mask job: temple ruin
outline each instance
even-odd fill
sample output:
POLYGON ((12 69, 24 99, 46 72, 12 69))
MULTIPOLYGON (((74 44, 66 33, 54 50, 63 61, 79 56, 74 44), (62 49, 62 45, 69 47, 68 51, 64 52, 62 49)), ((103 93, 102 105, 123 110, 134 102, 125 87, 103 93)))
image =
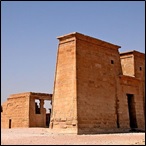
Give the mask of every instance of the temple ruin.
POLYGON ((141 53, 137 51, 131 51, 120 54, 118 50, 121 47, 98 39, 75 32, 73 33, 58 37, 59 41, 58 50, 57 60, 57 64, 55 76, 55 83, 53 97, 52 102, 53 106, 50 125, 52 129, 57 130, 64 133, 71 133, 84 134, 99 133, 108 132, 125 131, 134 128, 145 129, 145 54, 141 53))
POLYGON ((50 112, 47 113, 45 108, 44 107, 44 100, 47 100, 52 101, 52 94, 39 93, 29 92, 25 92, 27 93, 11 94, 7 101, 2 104, 1 111, 1 127, 4 128, 8 128, 27 127, 49 127, 50 120, 50 112))
POLYGON ((46 114, 43 107, 42 109, 44 99, 52 100, 52 109, 49 127, 52 131, 54 130, 60 133, 88 134, 114 132, 124 132, 133 129, 140 129, 145 131, 145 54, 134 50, 122 53, 119 53, 119 46, 88 36, 76 32, 58 37, 59 41, 57 59, 53 95, 49 95, 30 93, 26 93, 26 95, 13 96, 9 98, 7 102, 2 105, 3 112, 1 112, 2 118, 2 127, 9 127, 10 122, 12 127, 34 127, 46 127, 46 114), (37 115, 35 112, 35 106, 34 99, 37 97, 40 101, 41 109, 40 111, 41 115, 37 115), (15 102, 15 107, 13 106, 15 102), (19 110, 21 108, 24 110, 19 110), (12 122, 16 120, 16 122, 12 122))

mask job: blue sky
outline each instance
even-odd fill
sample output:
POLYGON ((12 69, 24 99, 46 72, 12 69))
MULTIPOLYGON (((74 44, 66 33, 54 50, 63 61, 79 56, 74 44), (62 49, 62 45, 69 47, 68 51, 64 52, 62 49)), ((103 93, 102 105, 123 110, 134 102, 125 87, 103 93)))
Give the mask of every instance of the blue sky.
POLYGON ((50 1, 46 2, 36 1, 20 1, 4 2, 3 0, 1 7, 1 98, 2 102, 6 101, 10 94, 25 92, 37 92, 52 93, 53 91, 57 52, 58 42, 56 37, 73 32, 78 32, 121 46, 119 51, 122 52, 132 50, 136 50, 145 53, 145 2, 132 1, 130 2, 123 1, 119 2, 107 1, 102 2, 94 1, 90 2, 88 1, 74 2, 76 1, 68 2, 50 1))

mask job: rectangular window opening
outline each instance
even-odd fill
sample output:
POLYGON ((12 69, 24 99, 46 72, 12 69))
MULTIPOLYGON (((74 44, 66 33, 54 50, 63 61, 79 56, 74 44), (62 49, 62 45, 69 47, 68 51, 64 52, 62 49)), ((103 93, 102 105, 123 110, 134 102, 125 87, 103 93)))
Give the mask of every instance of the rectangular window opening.
POLYGON ((41 114, 40 109, 40 100, 39 99, 35 99, 35 114, 41 114))
POLYGON ((111 60, 111 64, 114 64, 114 62, 115 61, 111 60))

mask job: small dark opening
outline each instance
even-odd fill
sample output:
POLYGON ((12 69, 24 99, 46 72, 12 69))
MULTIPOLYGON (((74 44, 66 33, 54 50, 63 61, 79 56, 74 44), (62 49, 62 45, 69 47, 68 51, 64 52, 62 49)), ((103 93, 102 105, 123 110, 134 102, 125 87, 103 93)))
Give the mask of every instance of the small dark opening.
POLYGON ((142 67, 139 67, 140 71, 142 70, 142 67))
POLYGON ((127 94, 128 107, 129 113, 130 127, 133 128, 137 128, 137 124, 136 115, 135 107, 134 96, 133 94, 127 94))
POLYGON ((3 109, 1 105, 1 112, 3 112, 3 109))
POLYGON ((11 125, 12 121, 13 120, 9 119, 9 128, 11 128, 11 125))
POLYGON ((114 64, 114 62, 115 61, 111 60, 111 64, 114 64))

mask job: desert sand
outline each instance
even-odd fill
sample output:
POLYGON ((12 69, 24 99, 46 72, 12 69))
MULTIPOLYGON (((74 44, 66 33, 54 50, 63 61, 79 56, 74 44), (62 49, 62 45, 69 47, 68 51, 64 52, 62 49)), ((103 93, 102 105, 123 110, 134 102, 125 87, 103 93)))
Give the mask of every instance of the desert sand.
POLYGON ((143 132, 119 133, 111 134, 104 134, 84 135, 66 134, 52 133, 52 131, 50 129, 46 128, 15 128, 13 129, 1 129, 1 145, 145 145, 145 133, 143 132))

